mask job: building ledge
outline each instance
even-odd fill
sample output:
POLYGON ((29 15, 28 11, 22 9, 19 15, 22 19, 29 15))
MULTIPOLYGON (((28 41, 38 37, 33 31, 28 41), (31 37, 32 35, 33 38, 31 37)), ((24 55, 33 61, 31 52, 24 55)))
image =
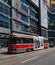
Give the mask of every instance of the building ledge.
POLYGON ((1 3, 10 8, 11 8, 8 4, 2 1, 0 1, 0 3, 1 3))
POLYGON ((10 16, 5 14, 1 12, 0 13, 0 14, 10 19, 11 17, 10 16))

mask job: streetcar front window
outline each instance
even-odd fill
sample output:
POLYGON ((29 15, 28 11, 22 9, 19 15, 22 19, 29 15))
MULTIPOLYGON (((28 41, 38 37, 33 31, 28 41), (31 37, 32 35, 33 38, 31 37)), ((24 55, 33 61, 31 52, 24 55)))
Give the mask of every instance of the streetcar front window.
POLYGON ((48 40, 44 40, 44 43, 48 43, 48 40))

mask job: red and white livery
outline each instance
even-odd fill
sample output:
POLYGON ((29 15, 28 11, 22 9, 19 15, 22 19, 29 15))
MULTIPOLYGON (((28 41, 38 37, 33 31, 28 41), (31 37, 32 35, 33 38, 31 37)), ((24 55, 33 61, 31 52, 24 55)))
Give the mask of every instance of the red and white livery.
POLYGON ((8 52, 11 53, 23 52, 33 50, 44 49, 44 46, 46 46, 44 42, 44 38, 39 36, 34 36, 28 35, 18 34, 17 34, 10 35, 10 39, 9 37, 10 40, 9 41, 8 52))

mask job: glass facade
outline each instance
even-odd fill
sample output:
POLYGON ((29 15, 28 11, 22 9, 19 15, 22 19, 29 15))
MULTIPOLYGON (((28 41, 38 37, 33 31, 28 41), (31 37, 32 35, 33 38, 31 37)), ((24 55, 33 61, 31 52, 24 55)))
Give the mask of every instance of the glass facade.
POLYGON ((22 32, 26 32, 26 31, 28 28, 29 27, 23 24, 20 24, 21 30, 22 32))
POLYGON ((52 4, 51 6, 51 10, 54 14, 55 12, 55 4, 52 4))
POLYGON ((8 2, 8 0, 7 0, 3 0, 1 1, 8 2))
POLYGON ((20 0, 21 2, 26 4, 27 6, 29 4, 27 0, 20 0))
POLYGON ((28 23, 28 17, 22 14, 21 15, 21 20, 22 20, 28 23))
POLYGON ((8 4, 11 2, 7 2, 12 0, 0 0, 0 41, 1 49, 3 47, 7 47, 8 46, 8 42, 7 42, 9 37, 10 29, 10 20, 11 22, 10 18, 11 16, 10 15, 11 11, 10 13, 10 8, 8 4), (3 1, 3 2, 2 3, 2 1, 3 1))
POLYGON ((42 36, 47 37, 48 37, 48 33, 47 30, 41 29, 41 32, 42 36))
POLYGON ((25 25, 21 24, 20 27, 21 25, 21 31, 25 32, 25 25))
MULTIPOLYGON (((21 14, 21 20, 25 22, 28 22, 26 23, 32 25, 26 28, 29 29, 30 27, 30 30, 25 32, 33 33, 37 34, 37 31, 38 27, 37 29, 38 25, 38 21, 35 19, 38 19, 38 13, 37 15, 38 9, 32 4, 30 4, 32 3, 27 0, 20 0, 21 3, 22 1, 21 5, 21 9, 25 11, 29 16, 24 16, 26 15, 21 14), (34 19, 32 19, 33 16, 34 19)), ((25 25, 20 25, 22 26, 22 30, 25 31, 25 27, 26 29, 25 25)))
POLYGON ((10 28, 10 19, 0 15, 0 27, 10 28))
POLYGON ((55 15, 53 14, 48 16, 50 17, 50 21, 52 21, 52 23, 55 19, 55 15))
MULTIPOLYGON (((49 43, 53 42, 54 43, 55 43, 54 39, 55 41, 55 14, 53 14, 48 13, 49 18, 48 31, 49 43)), ((54 7, 50 10, 54 13, 54 12, 55 8, 54 10, 55 7, 54 7)))
POLYGON ((55 45, 55 0, 51 0, 51 4, 50 11, 52 12, 48 12, 49 21, 48 28, 48 35, 50 44, 52 41, 55 45))
POLYGON ((21 9, 25 11, 27 14, 28 12, 28 8, 22 4, 21 5, 21 9))
POLYGON ((9 8, 4 5, 0 4, 0 12, 1 12, 7 15, 10 15, 10 8, 9 8))
POLYGON ((29 32, 37 34, 37 28, 30 26, 30 30, 32 31, 29 32))
POLYGON ((30 19, 30 24, 35 25, 33 26, 37 26, 37 21, 36 21, 32 19, 30 19))
POLYGON ((33 4, 31 5, 30 3, 30 8, 34 9, 35 11, 36 9, 33 4))
POLYGON ((27 1, 29 0, 20 0, 21 2, 26 4, 27 5, 31 8, 35 10, 36 10, 36 7, 32 4, 29 2, 27 1))
POLYGON ((36 13, 31 10, 30 11, 30 15, 33 17, 37 18, 37 17, 36 13))
MULTIPOLYGON (((12 27, 14 27, 14 28, 12 28, 12 33, 14 33, 15 32, 16 33, 16 32, 27 33, 27 34, 30 33, 30 34, 33 33, 33 34, 37 34, 38 31, 37 30, 39 29, 37 28, 38 22, 36 21, 38 15, 36 14, 38 9, 36 9, 37 7, 27 0, 18 0, 16 1, 16 0, 0 0, 0 1, 3 1, 3 3, 0 3, 0 13, 2 14, 0 15, 0 29, 2 27, 2 29, 4 28, 4 30, 5 32, 1 32, 4 33, 4 35, 7 34, 9 35, 9 33, 11 33, 11 28, 10 25, 11 25, 11 19, 12 17, 11 17, 11 14, 14 14, 13 18, 14 17, 12 23, 13 24, 12 27), (11 1, 13 2, 12 5, 13 7, 10 6, 11 5, 11 1), (30 28, 30 31, 28 31, 28 28, 30 28), (20 10, 17 10, 18 8, 20 8, 20 10), (11 9, 12 9, 12 12, 11 12, 11 9), (34 19, 32 19, 32 16, 34 19), (6 33, 6 30, 8 33, 6 33), (13 5, 15 5, 14 7, 13 5), (14 29, 16 29, 15 31, 14 29), (22 11, 19 11, 22 10, 22 11), (23 2, 21 3, 21 2, 23 2), (5 3, 3 4, 3 3, 5 3), (13 9, 15 9, 13 10, 13 9), (16 10, 14 11, 14 10, 16 10), (15 15, 17 15, 15 16, 15 15), (7 16, 9 16, 7 17, 7 16), (17 24, 17 23, 19 23, 17 24), (33 24, 31 25, 31 24, 33 24), (32 25, 34 25, 32 26, 32 25), (19 1, 20 1, 20 2, 19 1), (14 4, 13 4, 14 3, 14 4), (9 6, 10 6, 10 7, 9 6), (17 9, 16 8, 17 8, 17 9), (15 21, 15 22, 14 21, 15 21), (30 24, 30 25, 29 24, 30 24)), ((7 46, 6 41, 7 39, 5 40, 5 43, 3 42, 4 40, 3 39, 0 39, 0 43, 2 43, 2 47, 7 46), (4 44, 5 44, 5 45, 4 44), (3 45, 4 45, 4 46, 3 45)), ((2 31, 3 31, 3 30, 2 31)), ((3 34, 2 34, 3 35, 3 34)))
POLYGON ((7 41, 9 40, 7 39, 0 39, 0 42, 1 48, 6 47, 8 46, 7 41))
POLYGON ((55 31, 52 30, 52 31, 47 32, 50 34, 47 36, 51 37, 55 37, 55 31))
POLYGON ((54 25, 50 25, 47 27, 51 30, 55 30, 55 26, 54 25))
POLYGON ((0 0, 7 4, 9 4, 10 0, 0 0))

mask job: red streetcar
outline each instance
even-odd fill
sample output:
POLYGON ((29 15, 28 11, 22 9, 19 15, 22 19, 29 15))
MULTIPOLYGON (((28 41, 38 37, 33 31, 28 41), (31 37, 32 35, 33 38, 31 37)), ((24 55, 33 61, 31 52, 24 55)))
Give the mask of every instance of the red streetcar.
POLYGON ((9 45, 8 48, 8 52, 11 53, 15 53, 28 51, 41 49, 44 49, 44 45, 46 45, 42 43, 44 43, 43 37, 37 36, 33 36, 20 34, 19 35, 17 34, 13 35, 10 35, 9 45))

